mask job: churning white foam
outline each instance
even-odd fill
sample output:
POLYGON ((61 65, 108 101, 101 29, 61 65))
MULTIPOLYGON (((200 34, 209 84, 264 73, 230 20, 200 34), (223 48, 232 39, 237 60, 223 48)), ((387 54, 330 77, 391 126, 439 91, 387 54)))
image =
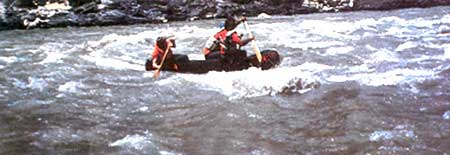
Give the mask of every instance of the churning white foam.
POLYGON ((145 39, 150 37, 148 36, 153 36, 157 35, 158 32, 154 31, 144 31, 146 32, 142 32, 135 35, 122 35, 114 34, 116 33, 106 35, 101 39, 97 41, 88 41, 87 43, 90 47, 115 46, 126 44, 134 44, 142 42, 145 42, 145 39))
POLYGON ((330 55, 332 56, 342 54, 346 54, 354 50, 354 47, 350 46, 346 46, 342 47, 331 47, 327 49, 325 54, 323 55, 330 55))
POLYGON ((418 46, 419 45, 415 42, 407 41, 409 42, 406 42, 398 46, 395 51, 404 51, 404 50, 413 48, 418 46))
POLYGON ((378 49, 377 52, 370 54, 368 59, 365 60, 365 63, 373 64, 377 64, 383 62, 399 62, 400 60, 397 55, 397 54, 388 50, 383 48, 384 49, 378 49))
POLYGON ((444 50, 443 58, 446 59, 450 59, 450 44, 446 44, 442 45, 442 47, 444 50))
POLYGON ((105 36, 101 39, 97 41, 88 41, 87 46, 88 51, 92 51, 87 55, 81 56, 81 58, 94 63, 99 66, 121 70, 129 69, 132 70, 143 70, 142 64, 146 58, 141 58, 137 55, 140 53, 135 51, 131 52, 123 52, 129 50, 125 47, 129 47, 129 45, 137 44, 141 42, 145 42, 146 37, 144 36, 150 35, 154 35, 155 32, 151 31, 143 32, 135 35, 123 36, 124 35, 110 34, 105 36))
POLYGON ((8 56, 10 57, 0 57, 0 61, 2 61, 6 63, 13 63, 19 60, 17 59, 19 58, 12 56, 8 56))
POLYGON ((408 128, 411 128, 407 125, 398 125, 392 130, 383 130, 375 131, 369 135, 369 140, 372 141, 390 140, 395 139, 404 139, 406 138, 413 139, 417 137, 413 131, 408 128))
POLYGON ((144 66, 143 68, 142 64, 134 64, 123 60, 112 58, 108 58, 101 56, 80 56, 84 59, 94 63, 98 66, 102 66, 104 67, 111 68, 119 70, 135 70, 139 71, 140 70, 144 70, 144 66))
POLYGON ((448 15, 443 16, 440 21, 442 23, 450 23, 450 14, 446 14, 448 15))
POLYGON ((313 63, 307 63, 294 67, 281 67, 265 71, 255 68, 251 68, 245 71, 227 72, 210 72, 204 75, 184 74, 178 74, 170 78, 157 81, 158 84, 163 85, 176 83, 180 81, 185 81, 195 83, 201 86, 200 88, 219 92, 227 96, 231 99, 269 95, 274 95, 283 91, 287 87, 288 87, 294 83, 301 83, 300 87, 290 91, 301 93, 305 91, 303 86, 310 84, 316 83, 320 81, 319 76, 314 74, 320 73, 322 70, 332 69, 333 67, 321 64, 313 63))
POLYGON ((33 89, 41 90, 41 91, 48 86, 48 84, 46 80, 42 78, 30 77, 28 79, 28 85, 26 87, 33 89))
POLYGON ((56 63, 60 63, 64 62, 61 60, 69 55, 66 50, 65 52, 64 50, 66 45, 59 43, 48 43, 43 45, 42 45, 37 49, 36 53, 39 52, 40 52, 46 55, 45 59, 44 59, 38 64, 56 63))
POLYGON ((448 111, 447 111, 443 114, 443 118, 446 120, 449 120, 450 118, 450 110, 448 111))
POLYGON ((113 147, 118 146, 128 148, 132 148, 138 150, 142 150, 145 148, 149 147, 153 148, 154 146, 152 145, 154 145, 151 141, 151 137, 153 136, 149 133, 144 134, 146 135, 137 135, 139 134, 132 135, 128 135, 125 137, 114 142, 109 144, 109 146, 113 147))
POLYGON ((353 32, 359 28, 358 24, 355 26, 353 22, 343 22, 345 21, 337 22, 333 22, 321 20, 304 20, 303 22, 299 24, 299 28, 300 27, 309 31, 308 32, 322 36, 329 37, 337 39, 351 39, 355 36, 347 35, 353 32), (329 26, 332 25, 334 26, 329 26))
POLYGON ((71 82, 67 82, 62 85, 61 84, 58 88, 58 91, 63 92, 75 93, 77 92, 79 88, 85 86, 81 83, 79 82, 69 81, 71 82))
POLYGON ((40 62, 40 64, 53 63, 61 63, 62 61, 61 59, 65 57, 66 57, 67 54, 56 52, 49 52, 48 51, 47 56, 44 60, 40 62))
POLYGON ((435 72, 429 70, 401 69, 395 69, 386 72, 380 73, 375 72, 371 73, 358 73, 350 75, 333 75, 327 78, 327 81, 332 82, 356 81, 362 84, 372 86, 389 86, 396 85, 402 83, 408 83, 425 79, 434 78, 435 72))

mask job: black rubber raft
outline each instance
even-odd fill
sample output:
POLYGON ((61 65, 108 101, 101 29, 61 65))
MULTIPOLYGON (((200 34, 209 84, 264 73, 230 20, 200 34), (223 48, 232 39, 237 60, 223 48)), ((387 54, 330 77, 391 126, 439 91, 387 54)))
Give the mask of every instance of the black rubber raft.
MULTIPOLYGON (((175 69, 173 67, 163 66, 161 70, 163 71, 167 71, 183 73, 192 73, 199 74, 206 73, 210 71, 227 71, 225 72, 234 71, 238 71, 245 70, 251 67, 255 67, 260 68, 263 70, 267 70, 275 67, 280 64, 281 58, 277 51, 273 50, 265 50, 261 52, 262 58, 261 64, 258 61, 256 55, 246 56, 245 52, 241 52, 232 56, 229 56, 225 59, 201 60, 191 60, 187 59, 175 62, 179 68, 175 69)), ((147 60, 145 65, 146 71, 156 70, 152 66, 151 60, 147 60)))

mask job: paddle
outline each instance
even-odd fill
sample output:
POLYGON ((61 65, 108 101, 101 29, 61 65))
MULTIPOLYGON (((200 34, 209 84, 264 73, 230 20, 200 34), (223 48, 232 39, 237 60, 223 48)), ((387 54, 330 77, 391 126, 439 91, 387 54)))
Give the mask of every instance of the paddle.
POLYGON ((163 67, 164 62, 169 50, 171 46, 172 45, 168 45, 166 49, 162 58, 160 66, 155 72, 153 77, 156 79, 158 78, 162 67, 163 67))
MULTIPOLYGON (((254 40, 251 41, 253 50, 255 53, 259 63, 261 63, 262 59, 262 57, 259 49, 256 45, 254 40)), ((253 36, 246 21, 244 21, 244 26, 249 34, 250 39, 252 36, 253 38, 253 36)))

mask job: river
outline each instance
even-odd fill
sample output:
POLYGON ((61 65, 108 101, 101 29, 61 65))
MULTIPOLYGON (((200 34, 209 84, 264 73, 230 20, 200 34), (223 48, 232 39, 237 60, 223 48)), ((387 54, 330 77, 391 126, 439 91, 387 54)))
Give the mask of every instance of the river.
MULTIPOLYGON (((256 68, 233 72, 212 72, 205 74, 183 74, 162 72, 159 79, 152 78, 153 72, 144 72, 144 63, 151 53, 153 44, 159 33, 170 31, 177 35, 175 53, 189 54, 192 59, 201 59, 201 48, 208 37, 216 32, 222 19, 125 26, 93 27, 79 27, 0 31, 0 154, 159 154, 164 155, 193 154, 250 154, 255 155, 280 154, 450 154, 450 34, 442 32, 450 29, 450 7, 435 7, 423 9, 407 9, 391 11, 369 11, 282 16, 275 16, 268 18, 249 18, 249 23, 260 49, 275 49, 282 55, 283 61, 278 67, 264 72, 256 68)), ((244 33, 245 29, 240 25, 237 30, 244 33)), ((245 47, 251 55, 251 48, 245 47)))

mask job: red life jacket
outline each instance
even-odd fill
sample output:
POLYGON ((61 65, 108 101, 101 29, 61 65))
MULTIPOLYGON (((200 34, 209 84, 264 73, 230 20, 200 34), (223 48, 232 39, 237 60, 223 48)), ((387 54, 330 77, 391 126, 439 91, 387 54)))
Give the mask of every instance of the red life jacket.
POLYGON ((215 40, 208 40, 206 45, 204 49, 204 54, 207 55, 213 50, 217 50, 215 48, 219 47, 220 54, 225 54, 225 49, 227 49, 226 44, 227 39, 232 39, 229 41, 233 42, 231 43, 240 44, 241 40, 236 31, 229 31, 225 29, 222 29, 222 30, 218 32, 213 36, 215 40), (210 49, 213 48, 215 49, 210 49), (231 38, 228 38, 229 37, 231 38), (213 45, 214 44, 216 45, 213 45), (211 47, 212 46, 214 47, 211 47))

